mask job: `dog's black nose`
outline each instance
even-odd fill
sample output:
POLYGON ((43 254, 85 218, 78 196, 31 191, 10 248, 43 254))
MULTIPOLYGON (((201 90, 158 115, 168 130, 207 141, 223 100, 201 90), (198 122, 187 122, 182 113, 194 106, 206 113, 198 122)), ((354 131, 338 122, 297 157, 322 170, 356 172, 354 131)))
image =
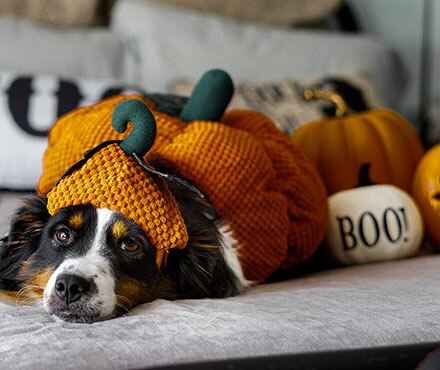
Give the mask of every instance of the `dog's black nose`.
POLYGON ((55 285, 55 289, 57 297, 66 303, 69 304, 77 301, 90 289, 91 283, 90 281, 82 277, 76 275, 70 274, 61 274, 57 279, 55 285))

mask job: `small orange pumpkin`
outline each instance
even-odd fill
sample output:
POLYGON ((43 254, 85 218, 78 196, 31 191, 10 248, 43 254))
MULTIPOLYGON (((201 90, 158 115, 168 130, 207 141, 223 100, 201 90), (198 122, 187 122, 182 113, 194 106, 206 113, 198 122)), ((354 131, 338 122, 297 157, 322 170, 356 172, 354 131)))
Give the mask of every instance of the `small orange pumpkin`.
POLYGON ((302 149, 315 164, 324 181, 329 196, 341 190, 350 189, 356 186, 358 173, 363 163, 371 163, 371 177, 374 182, 392 184, 410 193, 413 174, 416 166, 423 154, 423 147, 417 134, 409 122, 396 112, 386 109, 379 109, 351 114, 347 114, 342 99, 335 93, 315 92, 307 91, 306 100, 325 99, 337 104, 337 117, 326 118, 308 123, 300 127, 291 137, 291 142, 302 149))
POLYGON ((412 187, 412 194, 419 206, 425 221, 426 231, 433 247, 440 249, 440 144, 437 145, 428 150, 419 163, 415 172, 412 187))

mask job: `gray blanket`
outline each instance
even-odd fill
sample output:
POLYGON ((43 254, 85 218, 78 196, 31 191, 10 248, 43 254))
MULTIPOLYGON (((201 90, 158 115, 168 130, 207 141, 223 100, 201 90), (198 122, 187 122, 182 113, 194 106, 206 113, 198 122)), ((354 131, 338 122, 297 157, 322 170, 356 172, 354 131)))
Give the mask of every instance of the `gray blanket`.
MULTIPOLYGON (((328 350, 440 341, 440 256, 428 255, 415 258, 319 272, 285 282, 256 286, 241 296, 225 299, 184 300, 171 302, 159 300, 136 308, 127 316, 92 324, 75 324, 60 322, 47 315, 43 308, 0 304, 0 369, 125 369, 208 360, 279 354, 288 354, 328 350)), ((0 206, 6 202, 0 197, 0 206)))

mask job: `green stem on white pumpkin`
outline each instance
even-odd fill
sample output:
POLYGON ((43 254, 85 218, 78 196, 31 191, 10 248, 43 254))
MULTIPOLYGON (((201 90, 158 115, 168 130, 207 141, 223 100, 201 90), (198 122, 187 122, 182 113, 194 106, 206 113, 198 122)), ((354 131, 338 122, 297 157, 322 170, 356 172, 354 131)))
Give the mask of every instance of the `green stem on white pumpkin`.
POLYGON ((369 175, 369 172, 371 165, 370 163, 365 163, 361 165, 361 166, 358 177, 358 185, 355 187, 362 187, 367 186, 376 185, 376 183, 372 182, 369 175))
POLYGON ((341 118, 349 113, 349 109, 346 103, 341 95, 337 93, 332 91, 328 91, 316 90, 306 89, 303 94, 305 100, 310 101, 323 100, 334 104, 336 109, 335 114, 336 117, 341 118))

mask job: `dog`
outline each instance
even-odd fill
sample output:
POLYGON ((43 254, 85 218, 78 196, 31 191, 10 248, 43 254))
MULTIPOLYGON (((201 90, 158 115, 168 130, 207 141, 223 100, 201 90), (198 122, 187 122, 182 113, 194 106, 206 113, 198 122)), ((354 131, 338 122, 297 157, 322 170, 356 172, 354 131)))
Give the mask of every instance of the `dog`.
MULTIPOLYGON (((218 218, 212 204, 203 196, 174 181, 167 184, 178 203, 187 228, 189 239, 185 249, 171 249, 168 253, 166 266, 160 269, 155 264, 155 251, 143 229, 117 212, 106 209, 98 209, 91 205, 81 205, 64 208, 52 217, 47 211, 47 197, 35 196, 28 199, 16 213, 11 223, 9 235, 2 240, 0 248, 0 289, 7 291, 6 296, 19 301, 42 299, 45 309, 57 318, 67 322, 89 323, 112 318, 128 312, 132 307, 158 299, 174 300, 184 298, 217 298, 236 295, 244 291, 251 283, 244 276, 237 257, 238 246, 227 225, 218 218)), ((154 161, 153 166, 169 173, 160 163, 154 161)))
POLYGON ((327 198, 324 185, 311 161, 283 135, 267 117, 252 111, 225 111, 232 94, 232 81, 224 71, 212 70, 204 75, 178 117, 168 110, 176 105, 162 99, 148 100, 141 96, 114 96, 89 107, 80 108, 60 118, 51 130, 37 196, 26 201, 13 218, 8 236, 0 244, 0 287, 3 297, 22 302, 42 299, 45 309, 57 318, 69 322, 90 323, 115 317, 128 312, 132 307, 158 299, 205 298, 229 297, 241 293, 256 282, 263 282, 274 272, 304 261, 314 253, 323 237, 327 226, 327 198), (133 124, 130 134, 126 132, 128 121, 133 124))

